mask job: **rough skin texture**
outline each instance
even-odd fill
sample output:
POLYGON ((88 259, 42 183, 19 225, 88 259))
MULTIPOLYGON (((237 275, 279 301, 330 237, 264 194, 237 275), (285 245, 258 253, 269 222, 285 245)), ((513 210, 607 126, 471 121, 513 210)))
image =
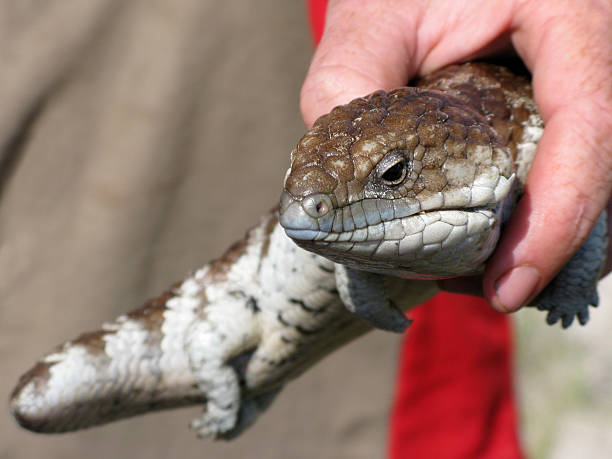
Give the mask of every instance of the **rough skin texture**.
POLYGON ((285 192, 281 200, 281 223, 302 247, 356 268, 415 278, 438 278, 478 272, 494 248, 504 211, 507 216, 522 189, 543 125, 530 96, 529 83, 497 67, 469 64, 449 68, 425 79, 415 88, 402 88, 386 93, 381 91, 343 106, 320 118, 293 150, 291 167, 285 182, 285 192), (404 176, 396 183, 388 184, 383 174, 399 161, 404 161, 404 176), (317 216, 317 206, 327 211, 317 216), (319 204, 318 197, 330 204, 319 204))
MULTIPOLYGON (((544 125, 532 100, 530 83, 500 67, 480 63, 447 67, 417 82, 417 87, 400 88, 387 93, 380 91, 337 108, 319 119, 294 149, 281 202, 281 224, 298 245, 349 267, 339 284, 349 289, 369 283, 373 289, 379 275, 392 275, 407 278, 442 278, 481 272, 487 259, 495 248, 503 222, 508 218, 521 194, 544 125), (358 269, 372 272, 367 277, 358 269)), ((548 319, 551 324, 561 319, 564 326, 569 326, 576 315, 583 324, 588 318, 588 306, 597 304, 595 287, 604 259, 607 235, 603 216, 588 241, 539 299, 538 307, 550 311, 548 319)), ((373 326, 398 332, 404 326, 399 312, 383 302, 376 305, 340 288, 341 295, 347 307, 373 326)))
MULTIPOLYGON (((280 205, 219 259, 211 262, 155 300, 94 332, 86 333, 50 352, 22 377, 11 395, 10 408, 19 423, 30 430, 51 433, 79 429, 150 411, 194 404, 204 405, 203 415, 191 423, 199 436, 233 438, 252 423, 285 384, 338 347, 375 327, 401 332, 409 323, 402 313, 437 293, 434 278, 478 272, 496 245, 500 229, 520 195, 543 126, 530 95, 529 83, 496 66, 469 64, 443 69, 417 83, 418 88, 401 88, 389 93, 379 92, 337 108, 320 119, 295 148, 280 205)), ((549 323, 561 319, 565 327, 577 316, 583 324, 588 318, 588 302, 597 303, 593 291, 603 263, 607 233, 603 216, 588 241, 539 300, 539 307, 549 311, 549 323)))

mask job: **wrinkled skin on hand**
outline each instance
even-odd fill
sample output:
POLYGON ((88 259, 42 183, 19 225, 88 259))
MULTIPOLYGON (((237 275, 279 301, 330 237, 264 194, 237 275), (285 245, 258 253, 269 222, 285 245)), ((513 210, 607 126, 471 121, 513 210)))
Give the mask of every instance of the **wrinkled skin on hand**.
MULTIPOLYGON (((609 203, 612 186, 612 40, 612 3, 606 0, 510 0, 484 0, 458 3, 450 0, 425 1, 411 0, 332 0, 329 5, 324 34, 313 60, 302 90, 302 112, 307 126, 334 106, 379 89, 387 90, 403 85, 416 75, 422 75, 448 64, 512 52, 518 54, 532 74, 535 98, 546 126, 522 199, 482 278, 445 281, 441 286, 451 290, 484 294, 495 309, 507 312, 516 310, 540 292, 583 242, 601 212, 609 203)), ((611 270, 610 253, 604 274, 611 270)))

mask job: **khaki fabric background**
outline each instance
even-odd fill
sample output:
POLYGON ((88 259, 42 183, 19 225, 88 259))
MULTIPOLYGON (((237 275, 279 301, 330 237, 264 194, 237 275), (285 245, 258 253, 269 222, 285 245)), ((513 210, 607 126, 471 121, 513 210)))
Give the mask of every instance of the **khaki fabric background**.
MULTIPOLYGON (((291 149, 304 131, 298 108, 298 93, 312 50, 304 6, 298 1, 124 0, 0 1, 0 140, 1 144, 0 230, 0 395, 5 401, 19 375, 55 345, 137 306, 222 252, 278 200, 291 149)), ((200 408, 146 416, 74 434, 42 437, 19 429, 4 408, 0 413, 0 458, 168 458, 173 457, 252 458, 371 458, 384 456, 387 415, 395 366, 397 337, 377 332, 339 353, 286 389, 255 427, 233 444, 198 441, 186 425, 200 408)))
MULTIPOLYGON (((276 202, 291 148, 304 131, 298 108, 298 93, 312 51, 302 1, 267 0, 222 2, 211 0, 0 0, 0 305, 0 395, 6 399, 18 376, 53 346, 137 306, 220 253, 276 202)), ((82 432, 57 436, 39 436, 19 429, 5 410, 0 413, 0 458, 168 458, 172 457, 241 458, 384 458, 388 407, 392 394, 398 336, 374 332, 330 357, 284 390, 268 412, 245 435, 231 444, 197 440, 186 426, 200 408, 150 415, 82 432)), ((596 326, 566 334, 544 327, 541 315, 520 315, 521 397, 526 408, 526 440, 539 457, 576 457, 563 454, 590 446, 604 452, 612 409, 610 339, 612 318, 604 306, 597 317, 596 326)))

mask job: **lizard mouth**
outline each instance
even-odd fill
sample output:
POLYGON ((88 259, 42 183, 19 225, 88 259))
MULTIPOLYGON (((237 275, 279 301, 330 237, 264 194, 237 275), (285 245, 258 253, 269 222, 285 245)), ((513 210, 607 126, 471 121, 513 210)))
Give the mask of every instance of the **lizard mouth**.
POLYGON ((314 244, 329 245, 349 244, 397 240, 411 238, 422 233, 422 245, 441 243, 445 241, 450 244, 460 233, 470 235, 482 231, 486 226, 486 220, 492 217, 496 218, 498 207, 483 207, 469 208, 453 208, 423 211, 400 218, 396 218, 365 226, 341 231, 331 231, 284 227, 286 234, 297 242, 310 242, 314 244))
MULTIPOLYGON (((341 207, 335 207, 329 195, 321 193, 314 193, 301 198, 296 197, 284 190, 281 197, 280 222, 288 236, 297 241, 356 242, 382 240, 401 231, 398 224, 405 225, 404 236, 409 236, 416 231, 411 225, 420 226, 418 217, 423 218, 429 234, 444 234, 443 224, 434 224, 439 220, 436 212, 443 212, 450 221, 448 225, 455 225, 457 220, 464 221, 462 215, 477 215, 495 210, 507 195, 514 180, 514 173, 509 179, 500 176, 495 186, 481 191, 474 186, 433 194, 422 199, 408 198, 387 199, 378 197, 367 197, 341 207)), ((478 221, 476 216, 474 222, 478 221)))
POLYGON ((501 216, 502 202, 512 183, 513 177, 500 181, 488 200, 474 199, 460 206, 451 205, 453 201, 442 196, 437 201, 421 202, 404 198, 396 199, 367 198, 336 209, 327 195, 310 195, 298 201, 285 190, 281 199, 280 223, 288 236, 301 247, 339 263, 379 272, 400 271, 404 277, 428 277, 438 278, 472 273, 479 270, 494 248, 498 238, 501 216))
POLYGON ((500 217, 500 206, 493 208, 482 207, 458 210, 454 209, 427 211, 340 233, 318 231, 313 239, 311 230, 285 230, 298 246, 327 258, 333 261, 360 269, 418 279, 437 279, 477 273, 482 269, 483 264, 493 251, 499 237, 500 217))

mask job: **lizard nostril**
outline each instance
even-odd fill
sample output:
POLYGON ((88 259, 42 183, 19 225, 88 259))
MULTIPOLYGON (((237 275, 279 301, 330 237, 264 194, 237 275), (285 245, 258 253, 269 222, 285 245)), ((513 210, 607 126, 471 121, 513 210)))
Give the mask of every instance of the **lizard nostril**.
POLYGON ((332 208, 332 203, 330 199, 327 195, 323 194, 316 194, 308 196, 303 200, 302 205, 305 212, 312 217, 317 219, 322 217, 329 213, 332 208))

